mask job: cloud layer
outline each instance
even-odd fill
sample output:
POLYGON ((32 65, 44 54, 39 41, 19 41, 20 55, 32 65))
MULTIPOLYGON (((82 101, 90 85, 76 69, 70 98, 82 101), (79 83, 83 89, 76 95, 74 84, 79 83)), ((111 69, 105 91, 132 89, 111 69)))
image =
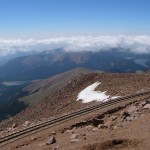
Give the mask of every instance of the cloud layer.
POLYGON ((27 40, 22 40, 18 39, 14 40, 6 40, 0 39, 0 56, 3 56, 9 54, 14 54, 17 52, 28 52, 35 51, 39 52, 47 50, 52 50, 58 48, 62 48, 66 51, 100 51, 109 50, 113 48, 118 48, 121 50, 123 49, 128 50, 135 53, 150 53, 150 36, 142 35, 144 36, 128 36, 122 35, 120 36, 84 36, 66 37, 52 38, 48 39, 38 40, 31 39, 27 40))

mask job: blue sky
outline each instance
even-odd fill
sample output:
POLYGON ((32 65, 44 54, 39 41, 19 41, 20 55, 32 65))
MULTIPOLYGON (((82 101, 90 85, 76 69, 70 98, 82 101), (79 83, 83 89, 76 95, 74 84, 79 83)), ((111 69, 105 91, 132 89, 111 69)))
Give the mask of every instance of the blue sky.
POLYGON ((150 0, 0 0, 0 38, 6 39, 19 38, 25 39, 32 38, 45 38, 58 36, 79 35, 101 34, 105 34, 109 35, 114 34, 150 34, 150 0))

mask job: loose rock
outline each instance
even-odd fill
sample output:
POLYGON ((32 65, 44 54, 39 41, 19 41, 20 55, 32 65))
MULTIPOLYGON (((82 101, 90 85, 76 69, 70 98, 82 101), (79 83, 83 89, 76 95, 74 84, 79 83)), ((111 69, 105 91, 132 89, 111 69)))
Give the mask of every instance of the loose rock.
POLYGON ((117 119, 117 116, 111 116, 111 117, 113 121, 117 119))
POLYGON ((30 122, 28 121, 24 121, 26 122, 22 125, 25 126, 29 126, 30 124, 30 122))
POLYGON ((83 133, 82 136, 86 136, 86 133, 83 133))
POLYGON ((126 116, 126 121, 129 121, 130 122, 134 120, 134 117, 133 116, 129 117, 131 116, 127 117, 126 116))
POLYGON ((59 146, 57 146, 53 149, 55 150, 59 149, 59 146))
POLYGON ((88 131, 92 130, 93 127, 90 125, 89 125, 85 127, 88 131))
POLYGON ((16 128, 18 126, 14 123, 12 126, 12 128, 16 128))
POLYGON ((75 132, 71 130, 66 130, 65 133, 71 133, 71 134, 75 132))
POLYGON ((99 124, 98 127, 98 129, 102 129, 106 127, 105 126, 104 124, 99 124))
POLYGON ((55 135, 56 135, 56 132, 54 131, 50 134, 55 135))
POLYGON ((92 125, 96 127, 100 124, 104 124, 104 120, 96 118, 95 117, 92 121, 92 125))
POLYGON ((150 104, 150 99, 147 99, 146 102, 148 104, 150 104))
POLYGON ((12 128, 7 128, 8 133, 9 132, 12 131, 12 128))
POLYGON ((144 101, 139 104, 143 106, 144 106, 148 103, 145 101, 144 101))
POLYGON ((79 134, 72 134, 70 138, 73 139, 77 139, 79 136, 79 134))
POLYGON ((132 113, 136 112, 138 110, 136 106, 132 106, 126 111, 131 114, 132 113))
POLYGON ((98 130, 98 128, 94 128, 93 127, 92 132, 97 132, 98 130))
POLYGON ((30 140, 34 141, 37 140, 37 139, 38 138, 34 137, 30 140))
POLYGON ((72 142, 70 143, 74 143, 79 141, 79 139, 74 139, 70 141, 72 142))
POLYGON ((105 125, 107 128, 111 128, 113 126, 112 121, 109 121, 105 123, 105 125))
POLYGON ((122 119, 123 118, 126 118, 127 116, 131 116, 130 115, 127 111, 122 111, 120 115, 122 119))
POLYGON ((56 143, 56 140, 54 136, 51 136, 47 142, 46 141, 46 145, 48 145, 56 143))
POLYGON ((150 109, 150 104, 147 104, 142 108, 146 109, 150 109))

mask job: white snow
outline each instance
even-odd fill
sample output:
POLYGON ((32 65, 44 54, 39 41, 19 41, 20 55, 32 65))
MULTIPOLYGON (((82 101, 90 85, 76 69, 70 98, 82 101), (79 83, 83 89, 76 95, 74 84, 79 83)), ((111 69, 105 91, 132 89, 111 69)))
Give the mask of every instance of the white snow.
MULTIPOLYGON (((87 87, 78 94, 77 101, 80 100, 82 100, 83 103, 86 103, 94 101, 106 101, 110 99, 110 96, 109 96, 105 94, 106 92, 107 91, 103 92, 99 91, 94 91, 97 86, 101 84, 100 82, 96 82, 91 85, 87 87)), ((115 98, 117 97, 113 97, 111 98, 115 98)))
POLYGON ((109 98, 110 97, 105 94, 107 92, 94 91, 96 87, 100 84, 102 83, 98 82, 95 82, 95 83, 87 87, 78 94, 78 96, 77 100, 82 100, 83 103, 87 103, 90 102, 97 100, 95 101, 103 101, 109 98))

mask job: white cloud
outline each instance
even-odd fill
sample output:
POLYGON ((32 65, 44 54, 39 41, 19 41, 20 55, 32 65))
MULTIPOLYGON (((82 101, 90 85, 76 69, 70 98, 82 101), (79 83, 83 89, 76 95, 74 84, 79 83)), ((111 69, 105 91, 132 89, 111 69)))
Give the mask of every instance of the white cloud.
POLYGON ((15 54, 13 53, 20 52, 25 52, 36 51, 38 52, 46 50, 51 50, 57 48, 62 48, 66 51, 96 51, 109 50, 112 48, 127 49, 135 53, 150 53, 150 36, 145 36, 147 35, 141 36, 128 36, 123 35, 119 36, 84 36, 66 37, 52 38, 48 39, 38 40, 31 39, 27 40, 22 40, 18 39, 14 40, 6 40, 0 39, 0 55, 15 54))

